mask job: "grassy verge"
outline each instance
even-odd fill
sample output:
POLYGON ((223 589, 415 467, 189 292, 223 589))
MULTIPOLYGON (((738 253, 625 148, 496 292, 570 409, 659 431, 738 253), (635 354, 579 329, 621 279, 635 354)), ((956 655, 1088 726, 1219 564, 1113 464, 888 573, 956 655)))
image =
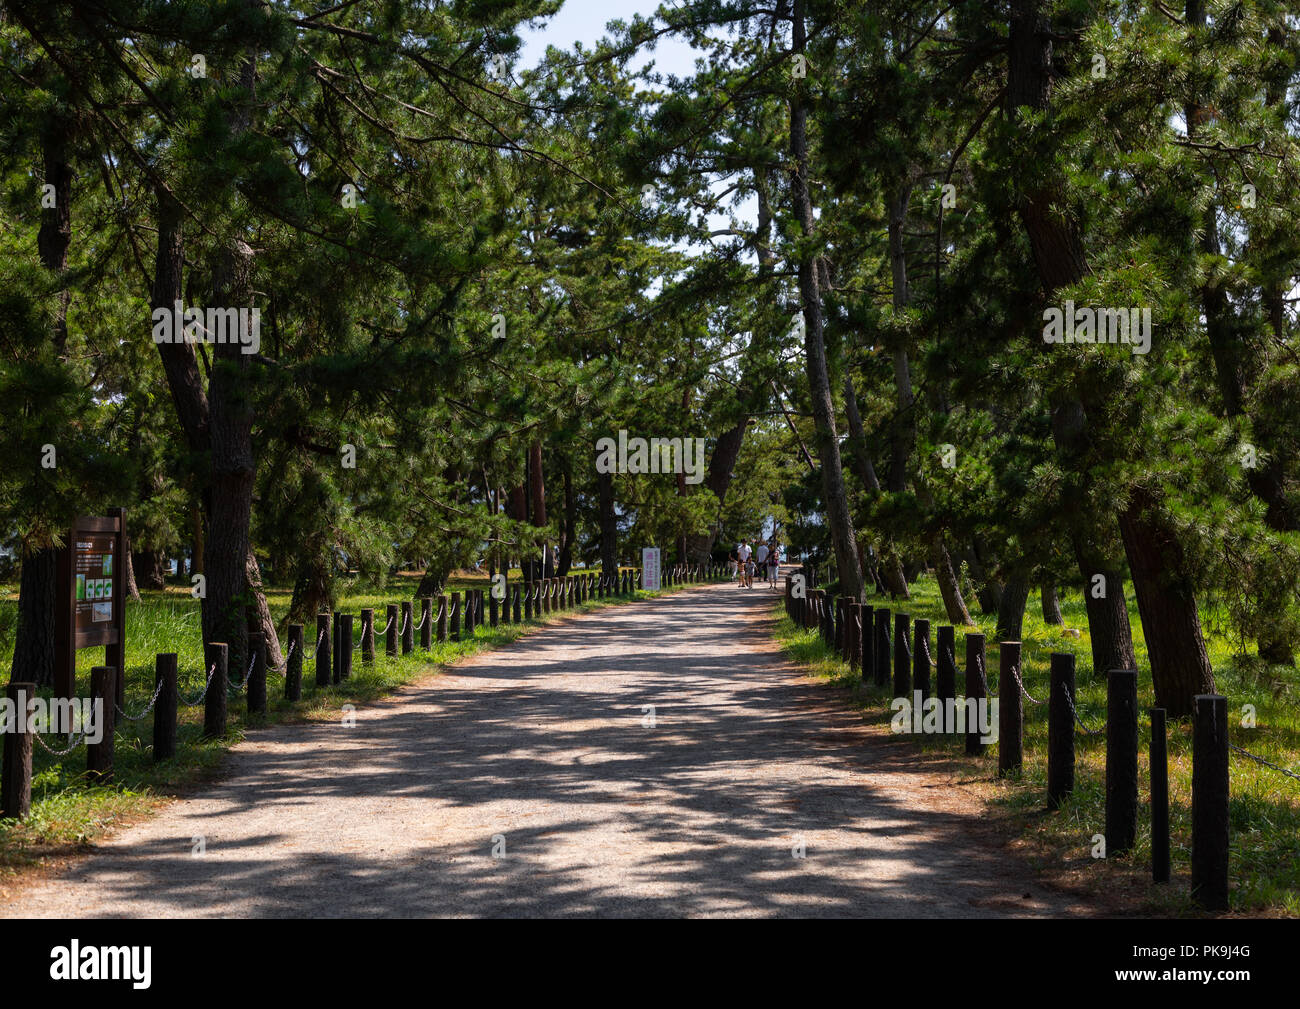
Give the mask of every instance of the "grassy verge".
MULTIPOLYGON (((925 750, 941 750, 958 762, 958 783, 982 794, 993 807, 1007 816, 1034 864, 1057 882, 1091 891, 1151 914, 1192 915, 1197 913, 1189 899, 1191 828, 1191 723, 1170 723, 1169 752, 1172 883, 1158 886, 1150 882, 1149 719, 1141 718, 1139 834, 1134 851, 1120 857, 1093 859, 1092 836, 1104 832, 1105 738, 1076 732, 1076 792, 1058 812, 1045 811, 1048 707, 1025 703, 1024 770, 1015 779, 996 779, 997 746, 990 746, 983 757, 966 757, 960 740, 942 736, 912 736, 915 745, 925 750)), ((1233 753, 1230 766, 1231 904, 1234 914, 1300 916, 1300 783, 1233 753)), ((1236 656, 1225 637, 1212 633, 1207 637, 1218 690, 1229 698, 1230 741, 1283 767, 1300 768, 1300 709, 1296 702, 1300 679, 1294 669, 1262 666, 1256 658, 1236 656), (1254 706, 1255 727, 1243 726, 1244 705, 1254 706)), ((1027 693, 1042 702, 1048 697, 1050 653, 1075 652, 1079 715, 1092 729, 1105 726, 1105 682, 1091 674, 1091 653, 1083 598, 1077 594, 1061 601, 1065 628, 1044 624, 1032 598, 1022 632, 1022 674, 1027 693)), ((777 634, 787 653, 812 674, 851 687, 868 723, 889 732, 891 691, 862 684, 815 633, 795 627, 781 612, 777 634)), ((912 599, 889 608, 931 620, 932 629, 947 622, 936 582, 924 576, 912 586, 912 599)), ((1139 709, 1144 711, 1155 703, 1136 605, 1130 604, 1139 670, 1139 709)), ((994 692, 998 665, 995 617, 977 620, 988 641, 986 664, 994 692)), ((964 679, 964 640, 958 628, 958 691, 964 679)))
MULTIPOLYGON (((640 591, 633 596, 590 600, 574 608, 523 622, 479 627, 458 642, 435 643, 427 654, 417 646, 412 655, 389 658, 383 655, 383 636, 377 633, 376 663, 366 666, 355 652, 352 677, 339 685, 317 689, 311 660, 303 661, 303 699, 293 703, 283 699, 283 678, 268 670, 268 711, 265 718, 247 716, 244 696, 231 694, 227 736, 217 740, 203 738, 203 705, 180 707, 176 757, 156 764, 152 758, 152 714, 136 722, 119 719, 115 745, 115 782, 109 787, 91 784, 86 781, 84 744, 63 758, 35 746, 31 816, 23 820, 0 819, 0 881, 54 858, 80 851, 104 832, 147 815, 163 801, 218 773, 224 752, 252 729, 271 724, 335 717, 343 704, 369 702, 464 656, 508 643, 544 624, 573 615, 664 594, 640 591)), ((127 605, 126 711, 133 714, 144 710, 153 694, 155 654, 177 652, 182 701, 202 693, 204 673, 198 604, 184 588, 142 593, 142 601, 127 605)), ((338 603, 338 612, 356 614, 363 606, 376 608, 377 630, 383 626, 384 605, 410 598, 419 576, 400 576, 380 591, 354 586, 338 603)), ((89 668, 103 662, 103 648, 78 652, 78 695, 89 693, 89 668)), ((290 591, 267 590, 268 604, 277 622, 288 612, 290 591)), ((489 587, 487 576, 452 579, 447 591, 489 587)), ((313 654, 314 628, 305 628, 308 655, 313 654)), ((51 748, 60 749, 59 740, 46 738, 51 748)), ((0 656, 7 667, 13 652, 11 643, 8 656, 0 656)), ((242 678, 242 671, 231 670, 232 678, 242 678)), ((9 598, 0 607, 16 607, 9 598)))

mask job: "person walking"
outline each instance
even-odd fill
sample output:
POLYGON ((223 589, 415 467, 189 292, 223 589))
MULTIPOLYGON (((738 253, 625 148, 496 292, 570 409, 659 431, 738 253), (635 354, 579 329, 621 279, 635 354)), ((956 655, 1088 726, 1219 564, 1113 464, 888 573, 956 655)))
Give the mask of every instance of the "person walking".
POLYGON ((737 586, 752 588, 752 550, 746 538, 740 544, 737 551, 737 555, 739 562, 740 574, 737 586))
POLYGON ((769 584, 772 589, 776 589, 779 571, 780 559, 780 547, 774 538, 771 548, 767 555, 767 573, 769 584))

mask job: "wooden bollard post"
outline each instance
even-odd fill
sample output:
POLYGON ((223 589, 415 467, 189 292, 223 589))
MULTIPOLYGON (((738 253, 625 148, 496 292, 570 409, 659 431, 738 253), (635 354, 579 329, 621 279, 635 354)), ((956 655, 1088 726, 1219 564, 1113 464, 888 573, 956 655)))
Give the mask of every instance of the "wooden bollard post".
POLYGON ((966 633, 965 638, 966 646, 964 696, 968 702, 973 699, 977 705, 966 704, 966 737, 965 752, 969 755, 978 755, 984 752, 986 744, 982 741, 977 710, 980 701, 987 701, 985 665, 985 636, 979 633, 966 633))
POLYGON ((1170 847, 1166 711, 1162 708, 1154 708, 1150 710, 1151 722, 1150 767, 1152 876, 1155 883, 1167 883, 1170 879, 1170 847))
POLYGON ((92 667, 91 676, 91 704, 99 703, 102 707, 100 718, 102 737, 99 743, 87 743, 87 770, 89 779, 105 784, 113 779, 116 702, 116 684, 117 670, 110 666, 92 667))
POLYGON ((437 597, 438 612, 437 613, 437 641, 440 643, 446 642, 448 638, 448 615, 449 605, 448 596, 444 593, 437 597))
POLYGON ((875 644, 874 615, 875 607, 864 604, 861 608, 861 620, 859 654, 861 666, 861 681, 864 686, 874 682, 876 648, 875 644))
POLYGON ((521 622, 521 586, 517 583, 512 587, 513 603, 512 607, 513 613, 513 623, 517 624, 521 622))
POLYGON ((420 622, 420 646, 423 651, 427 652, 431 649, 433 624, 432 609, 432 597, 426 596, 420 598, 421 617, 420 622))
POLYGON ((466 591, 464 600, 465 618, 463 625, 464 637, 473 637, 473 632, 479 621, 477 612, 478 600, 477 590, 470 589, 466 591))
POLYGON ((1227 910, 1229 905, 1228 869, 1229 863, 1229 749, 1226 696, 1195 695, 1194 709, 1192 796, 1192 899, 1200 908, 1216 911, 1227 910))
POLYGON ((205 698, 204 729, 204 736, 208 738, 219 738, 224 736, 227 728, 228 648, 225 643, 212 642, 205 645, 205 678, 211 671, 211 679, 207 681, 205 698))
POLYGON ((895 699, 900 698, 906 699, 910 705, 912 701, 910 659, 908 643, 910 614, 900 612, 894 615, 893 668, 893 695, 895 699))
POLYGON ((524 583, 524 609, 525 619, 531 621, 533 618, 533 582, 529 581, 524 583))
POLYGON ((400 628, 399 617, 399 607, 395 604, 386 604, 386 611, 385 652, 387 657, 396 657, 398 653, 398 636, 400 628))
POLYGON ((450 593, 450 636, 452 641, 460 642, 461 610, 461 599, 459 591, 450 593))
POLYGON ((551 599, 552 583, 550 579, 542 579, 540 586, 540 594, 539 601, 542 614, 549 614, 551 610, 551 599))
POLYGON ((822 595, 823 611, 822 616, 823 620, 822 631, 823 640, 828 649, 835 650, 837 633, 837 615, 834 606, 834 602, 827 592, 823 591, 822 595))
POLYGON ((288 625, 288 652, 286 658, 285 683, 285 699, 291 702, 301 700, 302 671, 303 667, 303 625, 298 623, 288 625))
POLYGON ((955 628, 951 625, 940 625, 937 630, 936 683, 936 696, 946 713, 948 709, 948 701, 955 701, 956 691, 955 628))
POLYGON ((155 688, 157 695, 154 711, 152 758, 155 763, 175 756, 177 741, 177 724, 179 700, 178 683, 178 661, 176 653, 158 653, 155 659, 155 688))
MULTIPOLYGON (((501 601, 498 597, 498 591, 495 584, 489 592, 489 626, 494 629, 498 627, 500 618, 500 613, 499 613, 501 601)), ((508 612, 506 618, 508 623, 508 612)), ((504 591, 502 595, 504 598, 504 591)))
POLYGON ((1050 675, 1051 679, 1049 705, 1047 808, 1055 811, 1073 791, 1075 782, 1075 738, 1072 706, 1075 695, 1075 656, 1069 653, 1052 653, 1050 659, 1050 675))
POLYGON ((1138 785, 1137 761, 1138 751, 1137 670, 1111 670, 1108 674, 1107 692, 1106 815, 1104 835, 1108 857, 1129 851, 1135 842, 1137 827, 1138 785))
POLYGON ((846 636, 844 632, 844 616, 848 600, 846 596, 840 595, 836 597, 835 604, 834 648, 841 658, 847 659, 846 642, 846 636))
POLYGON ((875 610, 875 655, 874 682, 876 686, 883 687, 889 685, 891 662, 890 625, 890 611, 882 607, 875 610))
POLYGON ((363 664, 373 664, 375 656, 374 608, 362 608, 361 613, 361 650, 363 664))
POLYGON ((919 691, 922 703, 930 698, 931 688, 930 621, 918 617, 914 622, 914 632, 912 674, 912 688, 914 694, 919 691))
POLYGON ((1021 643, 1017 641, 999 642, 999 737, 998 774, 1004 776, 1020 770, 1023 763, 1023 699, 1019 683, 1023 677, 1020 671, 1021 655, 1021 643))
POLYGON ((32 778, 33 739, 29 729, 28 714, 30 701, 36 697, 36 686, 35 682, 11 682, 6 685, 6 696, 12 703, 19 724, 3 735, 3 754, 0 775, 0 815, 8 818, 21 819, 29 816, 32 778))
POLYGON ((247 682, 245 688, 247 712, 250 716, 254 715, 265 716, 267 708, 266 673, 266 650, 264 637, 261 633, 249 634, 249 647, 252 657, 251 665, 247 673, 247 682))
POLYGON ((413 606, 411 600, 403 600, 401 604, 401 649, 402 655, 410 655, 414 649, 414 631, 413 606))
POLYGON ((845 624, 845 636, 847 655, 847 659, 851 672, 858 673, 861 667, 861 635, 860 630, 862 615, 862 605, 855 600, 850 599, 847 604, 847 612, 845 624))
POLYGON ((319 613, 317 619, 317 639, 315 655, 316 685, 318 689, 328 687, 332 680, 331 663, 331 615, 327 613, 319 613))
POLYGON ((336 613, 332 615, 331 648, 331 683, 338 684, 342 681, 341 668, 342 655, 340 643, 341 624, 339 615, 336 613))
POLYGON ((338 615, 340 659, 339 665, 340 681, 345 681, 350 678, 352 671, 353 641, 354 641, 353 618, 351 614, 338 615))

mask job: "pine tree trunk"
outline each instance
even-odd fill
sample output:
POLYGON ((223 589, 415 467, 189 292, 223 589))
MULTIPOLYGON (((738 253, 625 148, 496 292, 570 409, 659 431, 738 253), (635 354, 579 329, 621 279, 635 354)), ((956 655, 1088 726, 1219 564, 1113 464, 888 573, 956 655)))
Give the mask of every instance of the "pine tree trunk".
POLYGON ((718 510, 708 534, 687 536, 687 554, 692 563, 705 563, 711 554, 721 527, 722 511, 748 424, 748 417, 725 431, 717 439, 703 483, 718 499, 718 510))
POLYGON ((573 545, 576 538, 576 500, 574 492, 571 468, 567 457, 563 461, 562 475, 564 506, 564 522, 556 573, 557 577, 564 577, 569 574, 572 564, 573 545))
POLYGON ((988 616, 996 613, 1000 605, 1002 590, 1002 585, 989 575, 985 562, 978 548, 978 538, 966 549, 965 558, 971 579, 978 586, 976 593, 981 615, 988 616))
POLYGON ((609 473, 599 472, 597 476, 598 502, 600 529, 600 554, 603 574, 608 579, 613 579, 618 571, 617 520, 614 507, 613 476, 609 473))
POLYGON ((140 595, 134 568, 133 552, 130 548, 130 539, 124 536, 123 550, 124 554, 124 574, 126 598, 130 601, 140 602, 140 595))
POLYGON ((957 626, 968 626, 974 623, 970 616, 948 552, 943 542, 942 534, 936 533, 932 542, 931 562, 935 570, 948 621, 957 626))
POLYGON ((1040 597, 1042 616, 1045 623, 1049 625, 1062 626, 1064 622, 1060 607, 1055 584, 1050 581, 1044 581, 1040 586, 1040 597))
MULTIPOLYGON (((837 564, 841 593, 860 601, 864 598, 860 561, 842 473, 838 434, 836 430, 824 336, 824 322, 818 281, 816 256, 810 251, 801 255, 797 268, 800 294, 804 313, 806 366, 828 521, 837 564)), ((807 116, 799 84, 795 81, 789 100, 791 147, 794 169, 790 179, 792 202, 804 236, 811 237, 816 229, 809 183, 809 163, 806 120, 807 116)), ((805 53, 804 0, 794 0, 793 53, 805 53)))
POLYGON ((144 550, 133 553, 133 567, 138 584, 145 589, 160 591, 166 587, 167 557, 160 551, 144 550))
MULTIPOLYGON (((858 477, 870 495, 880 494, 881 486, 866 444, 865 433, 857 403, 856 390, 851 378, 846 375, 844 391, 845 405, 850 435, 851 462, 856 468, 858 477)), ((910 598, 910 591, 892 544, 886 543, 880 550, 879 563, 870 566, 869 573, 873 582, 894 597, 906 599, 910 598)), ((868 563, 860 547, 859 552, 863 559, 864 565, 868 563)))
POLYGON ((1133 494, 1129 506, 1121 516, 1120 524, 1133 581, 1151 667, 1157 706, 1165 708, 1171 718, 1191 716, 1195 694, 1215 693, 1214 680, 1201 629, 1194 593, 1181 577, 1170 574, 1181 569, 1181 549, 1175 537, 1151 518, 1152 501, 1144 490, 1133 494))
MULTIPOLYGON (((44 686, 53 684, 56 550, 47 541, 39 544, 25 544, 20 576, 19 609, 11 676, 44 686)), ((53 187, 54 206, 42 208, 37 238, 38 255, 42 266, 52 274, 65 274, 71 240, 72 170, 65 147, 73 123, 57 119, 47 124, 43 141, 44 183, 53 187)), ((59 292, 50 332, 51 342, 59 358, 65 354, 67 339, 67 314, 71 295, 66 287, 59 292)))
POLYGON ((24 555, 21 561, 18 615, 14 653, 11 665, 11 681, 31 681, 40 686, 52 686, 55 654, 54 615, 56 552, 55 548, 43 548, 24 555))
POLYGON ((1029 591, 1029 579, 1018 573, 1011 576, 1004 586, 998 611, 997 626, 998 641, 1020 641, 1022 636, 1023 619, 1029 591))

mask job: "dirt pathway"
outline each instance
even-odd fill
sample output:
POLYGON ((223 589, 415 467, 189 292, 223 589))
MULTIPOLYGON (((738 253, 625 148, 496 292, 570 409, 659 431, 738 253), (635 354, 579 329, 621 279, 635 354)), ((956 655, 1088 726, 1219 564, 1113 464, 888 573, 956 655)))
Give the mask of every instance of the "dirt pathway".
POLYGON ((906 745, 870 734, 833 688, 800 675, 770 642, 771 594, 723 585, 697 588, 557 624, 357 711, 355 727, 326 723, 257 730, 230 754, 228 778, 109 839, 63 874, 23 889, 0 913, 20 917, 676 915, 965 917, 1082 914, 1070 898, 1042 889, 934 772, 917 772, 906 745))

